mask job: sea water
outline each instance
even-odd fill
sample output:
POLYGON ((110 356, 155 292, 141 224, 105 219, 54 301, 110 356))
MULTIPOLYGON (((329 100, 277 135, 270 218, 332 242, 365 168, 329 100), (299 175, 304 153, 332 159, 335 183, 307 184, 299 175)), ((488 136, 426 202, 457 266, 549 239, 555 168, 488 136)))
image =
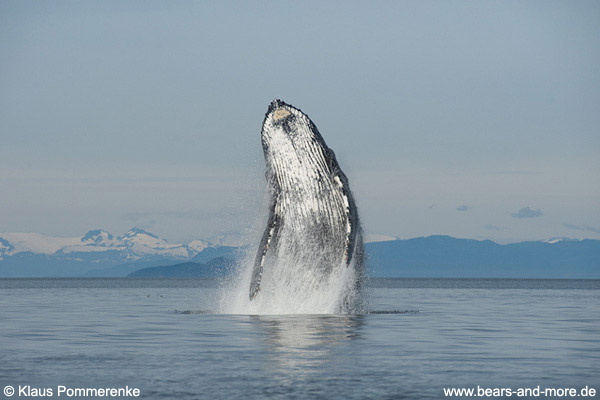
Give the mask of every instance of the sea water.
POLYGON ((321 398, 363 399, 368 398, 411 399, 443 398, 444 387, 593 387, 600 390, 600 280, 552 280, 390 279, 372 280, 368 291, 369 313, 358 315, 242 315, 213 313, 219 308, 219 286, 216 281, 199 279, 0 279, 0 387, 26 385, 36 388, 77 387, 137 387, 143 399, 206 399, 321 398))

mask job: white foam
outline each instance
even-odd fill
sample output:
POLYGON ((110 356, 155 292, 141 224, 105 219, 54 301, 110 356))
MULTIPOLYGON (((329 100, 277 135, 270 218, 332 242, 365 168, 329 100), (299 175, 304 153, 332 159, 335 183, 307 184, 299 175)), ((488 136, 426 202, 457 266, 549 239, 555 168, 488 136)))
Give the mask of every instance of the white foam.
POLYGON ((227 314, 269 315, 280 314, 353 314, 362 312, 362 293, 356 286, 356 280, 362 278, 355 275, 357 270, 353 264, 347 266, 345 262, 330 266, 330 272, 326 272, 316 266, 323 261, 322 253, 333 249, 315 248, 316 243, 307 240, 303 243, 292 242, 292 236, 280 238, 278 257, 269 259, 264 268, 261 283, 261 290, 253 300, 249 300, 249 292, 256 248, 250 252, 240 264, 236 274, 228 281, 223 283, 219 295, 218 306, 216 312, 227 314), (298 258, 292 249, 300 245, 305 252, 303 257, 298 258))

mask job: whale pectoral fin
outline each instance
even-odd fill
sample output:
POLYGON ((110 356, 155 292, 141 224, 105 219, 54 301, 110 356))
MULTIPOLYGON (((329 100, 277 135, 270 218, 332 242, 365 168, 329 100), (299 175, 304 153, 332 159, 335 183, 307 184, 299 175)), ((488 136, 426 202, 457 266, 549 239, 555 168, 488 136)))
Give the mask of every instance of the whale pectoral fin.
MULTIPOLYGON (((356 216, 357 212, 349 190, 347 178, 339 168, 335 162, 332 167, 333 169, 333 179, 341 191, 342 195, 342 207, 343 207, 346 220, 346 226, 344 227, 346 236, 344 252, 344 259, 346 263, 346 267, 350 265, 352 260, 360 227, 356 216)), ((330 149, 331 157, 335 157, 330 149)))
POLYGON ((346 245, 344 254, 346 262, 346 266, 350 265, 353 257, 357 239, 358 234, 358 224, 352 212, 348 212, 347 216, 348 220, 347 224, 346 245))
POLYGON ((354 244, 354 239, 352 234, 348 234, 346 238, 345 248, 344 252, 344 256, 346 263, 347 268, 350 264, 352 260, 354 244))
POLYGON ((280 221, 275 212, 275 202, 274 200, 270 211, 270 215, 267 226, 263 234, 255 261, 250 285, 249 296, 250 300, 254 299, 260 290, 260 285, 262 276, 263 268, 267 254, 270 248, 274 243, 278 234, 280 226, 280 221))

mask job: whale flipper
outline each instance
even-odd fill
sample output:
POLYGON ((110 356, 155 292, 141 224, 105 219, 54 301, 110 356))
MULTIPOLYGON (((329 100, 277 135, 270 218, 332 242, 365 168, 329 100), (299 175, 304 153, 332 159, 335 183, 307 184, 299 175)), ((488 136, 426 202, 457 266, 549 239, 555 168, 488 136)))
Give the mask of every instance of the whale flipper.
POLYGON ((269 219, 261 240, 255 261, 251 281, 249 295, 250 300, 254 299, 260 290, 260 284, 262 276, 263 268, 268 252, 271 247, 277 240, 281 225, 281 220, 275 211, 277 201, 275 193, 272 197, 270 206, 269 219))
MULTIPOLYGON (((346 241, 344 255, 346 266, 350 266, 350 265, 355 254, 355 250, 357 239, 358 223, 355 211, 351 209, 354 205, 349 202, 350 195, 346 189, 347 184, 342 190, 343 195, 345 204, 345 210, 347 219, 346 226, 346 241)), ((347 183, 347 179, 342 175, 344 178, 344 182, 347 183)))

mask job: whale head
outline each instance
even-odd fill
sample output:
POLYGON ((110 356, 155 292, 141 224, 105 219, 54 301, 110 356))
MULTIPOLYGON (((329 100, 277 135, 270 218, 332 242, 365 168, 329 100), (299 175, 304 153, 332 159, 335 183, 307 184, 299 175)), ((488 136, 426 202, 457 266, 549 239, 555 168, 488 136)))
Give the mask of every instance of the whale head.
POLYGON ((288 141, 293 144, 298 144, 304 141, 312 141, 317 140, 322 142, 323 140, 317 128, 307 115, 297 108, 278 99, 270 103, 263 123, 262 134, 262 139, 263 147, 271 145, 273 141, 288 141))
POLYGON ((310 118, 298 108, 277 99, 269 105, 263 124, 261 135, 262 143, 268 171, 280 183, 293 183, 288 179, 284 179, 284 175, 288 177, 292 175, 296 176, 300 175, 320 179, 331 172, 337 165, 333 151, 328 148, 317 128, 310 118))

